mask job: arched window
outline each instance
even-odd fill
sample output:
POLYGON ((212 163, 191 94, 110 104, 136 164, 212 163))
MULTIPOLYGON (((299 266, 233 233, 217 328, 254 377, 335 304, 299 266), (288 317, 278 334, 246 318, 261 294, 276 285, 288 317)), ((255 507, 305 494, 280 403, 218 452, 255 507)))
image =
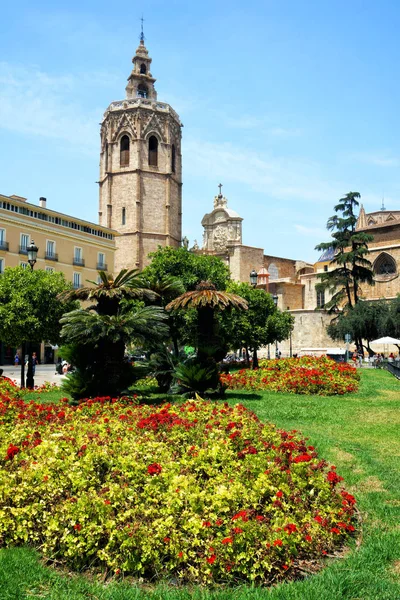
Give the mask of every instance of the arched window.
POLYGON ((156 137, 152 135, 149 139, 149 155, 148 162, 150 166, 157 166, 158 164, 158 141, 156 137))
POLYGON ((126 210, 124 206, 122 209, 121 222, 121 224, 124 225, 126 224, 126 210))
POLYGON ((171 155, 171 170, 174 174, 176 170, 176 153, 175 146, 176 145, 172 144, 171 155))
POLYGON ((130 158, 129 159, 130 147, 130 141, 128 136, 124 135, 121 139, 120 144, 120 166, 129 166, 129 162, 130 158))
POLYGON ((145 74, 147 73, 147 69, 145 64, 143 62, 140 67, 140 72, 141 74, 145 74))
POLYGON ((373 267, 375 275, 380 276, 388 276, 396 274, 397 270, 396 267, 396 263, 392 256, 383 251, 378 257, 375 262, 373 267))
POLYGON ((143 98, 147 98, 148 94, 148 90, 147 86, 143 84, 139 84, 137 90, 137 96, 143 98))

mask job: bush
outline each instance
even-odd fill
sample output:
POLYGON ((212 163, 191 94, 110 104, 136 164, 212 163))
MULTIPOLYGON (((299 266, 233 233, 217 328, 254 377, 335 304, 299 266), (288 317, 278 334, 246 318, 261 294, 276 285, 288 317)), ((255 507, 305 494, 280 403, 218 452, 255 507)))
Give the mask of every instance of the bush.
POLYGON ((78 406, 25 403, 3 396, 0 407, 0 545, 31 544, 41 549, 45 556, 60 560, 77 569, 96 566, 153 580, 173 577, 183 582, 250 582, 267 583, 300 574, 302 561, 320 557, 343 543, 353 530, 354 497, 337 487, 341 479, 296 432, 285 432, 261 423, 255 414, 240 406, 189 401, 176 407, 166 404, 159 408, 129 404, 107 398, 90 400, 78 406))
POLYGON ((232 374, 221 374, 221 381, 228 389, 247 390, 259 390, 266 389, 273 391, 312 395, 339 395, 357 391, 360 377, 358 371, 353 367, 345 363, 337 363, 325 356, 318 358, 307 356, 307 357, 275 360, 266 360, 260 361, 258 370, 242 369, 232 374))

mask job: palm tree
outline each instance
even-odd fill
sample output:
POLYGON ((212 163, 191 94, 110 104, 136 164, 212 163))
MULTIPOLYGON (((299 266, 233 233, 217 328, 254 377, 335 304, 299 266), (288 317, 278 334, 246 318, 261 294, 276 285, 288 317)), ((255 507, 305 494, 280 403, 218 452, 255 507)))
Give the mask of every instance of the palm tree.
POLYGON ((159 294, 143 286, 143 280, 141 274, 138 270, 132 270, 122 269, 116 277, 109 273, 103 271, 99 271, 100 282, 88 281, 93 286, 87 286, 79 289, 66 291, 59 295, 61 299, 77 299, 83 301, 96 300, 95 310, 100 314, 105 314, 112 315, 118 312, 120 301, 123 299, 140 299, 154 301, 159 294))
POLYGON ((62 296, 87 301, 94 300, 96 304, 67 313, 61 320, 62 325, 61 336, 70 347, 68 351, 78 371, 72 377, 70 384, 74 389, 74 395, 81 397, 87 393, 102 395, 117 395, 134 381, 133 367, 124 361, 125 347, 132 340, 143 342, 151 339, 160 340, 167 335, 168 328, 165 323, 167 316, 161 307, 153 306, 142 307, 131 301, 139 299, 155 300, 157 293, 143 287, 138 271, 124 269, 115 277, 100 271, 101 282, 93 286, 67 292, 62 296))
POLYGON ((203 281, 197 285, 196 290, 187 292, 183 294, 171 302, 165 307, 167 311, 174 310, 196 308, 198 317, 197 326, 197 340, 198 354, 199 358, 210 356, 211 352, 217 353, 218 340, 215 329, 215 321, 214 316, 215 310, 222 310, 234 308, 241 310, 248 310, 247 302, 241 296, 224 291, 220 291, 216 289, 215 285, 208 281, 203 281))

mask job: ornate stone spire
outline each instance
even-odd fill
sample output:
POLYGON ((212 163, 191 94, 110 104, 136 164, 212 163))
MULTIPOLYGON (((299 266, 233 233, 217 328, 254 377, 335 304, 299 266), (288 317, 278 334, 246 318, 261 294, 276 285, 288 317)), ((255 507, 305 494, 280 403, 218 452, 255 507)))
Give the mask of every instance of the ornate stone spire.
POLYGON ((367 223, 365 210, 362 204, 361 205, 360 210, 358 218, 356 225, 356 229, 363 229, 367 227, 367 223))
POLYGON ((152 60, 149 56, 148 51, 144 43, 143 24, 143 18, 142 21, 142 28, 140 38, 140 42, 135 55, 132 59, 133 67, 132 71, 128 79, 128 83, 126 87, 127 99, 138 98, 147 98, 151 100, 157 100, 157 93, 154 86, 156 79, 151 76, 150 67, 152 60))

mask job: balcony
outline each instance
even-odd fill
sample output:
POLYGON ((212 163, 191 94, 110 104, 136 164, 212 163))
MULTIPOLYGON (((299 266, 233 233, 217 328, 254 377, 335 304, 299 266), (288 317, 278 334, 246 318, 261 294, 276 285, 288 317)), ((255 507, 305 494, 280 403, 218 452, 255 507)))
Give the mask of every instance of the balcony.
POLYGON ((108 267, 106 263, 97 263, 97 270, 100 271, 107 271, 108 267))
POLYGON ((9 243, 5 241, 0 241, 0 250, 8 251, 9 249, 9 243))
POLYGON ((58 261, 58 254, 57 254, 53 252, 46 252, 45 255, 45 260, 56 261, 58 261))
POLYGON ((23 254, 27 255, 28 251, 27 250, 27 246, 21 246, 20 244, 19 249, 19 254, 23 254))
POLYGON ((73 265, 78 266, 84 267, 85 265, 85 260, 82 258, 76 257, 76 255, 73 259, 73 265))

